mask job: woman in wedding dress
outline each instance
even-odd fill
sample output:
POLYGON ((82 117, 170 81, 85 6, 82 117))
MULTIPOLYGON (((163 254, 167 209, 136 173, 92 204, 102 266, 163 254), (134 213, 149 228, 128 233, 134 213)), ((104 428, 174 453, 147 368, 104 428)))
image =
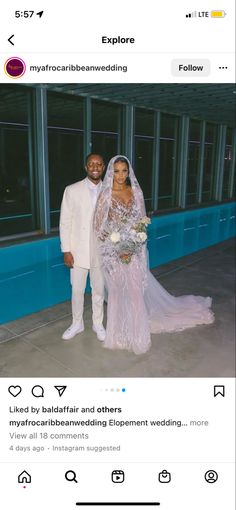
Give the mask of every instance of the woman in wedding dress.
POLYGON ((146 226, 150 220, 146 216, 143 194, 128 159, 123 156, 116 156, 110 160, 97 203, 94 218, 94 227, 98 242, 108 299, 106 336, 104 346, 111 349, 126 349, 137 354, 145 353, 151 346, 151 333, 158 333, 179 331, 201 324, 208 324, 214 322, 214 316, 211 310, 211 298, 191 295, 176 297, 169 294, 157 281, 148 269, 146 241, 146 226))

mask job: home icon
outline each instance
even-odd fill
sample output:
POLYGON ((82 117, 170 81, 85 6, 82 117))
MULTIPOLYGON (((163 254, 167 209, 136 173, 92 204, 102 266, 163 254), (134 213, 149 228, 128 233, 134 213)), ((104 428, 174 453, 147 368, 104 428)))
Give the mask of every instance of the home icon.
POLYGON ((23 471, 18 477, 18 483, 31 483, 31 475, 25 471, 23 471))

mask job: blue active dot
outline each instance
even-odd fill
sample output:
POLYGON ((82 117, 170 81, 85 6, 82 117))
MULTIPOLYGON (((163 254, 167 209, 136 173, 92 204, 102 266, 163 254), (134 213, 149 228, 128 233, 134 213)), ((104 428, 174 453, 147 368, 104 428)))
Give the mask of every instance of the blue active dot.
POLYGON ((125 392, 127 390, 124 388, 122 388, 122 392, 125 392))

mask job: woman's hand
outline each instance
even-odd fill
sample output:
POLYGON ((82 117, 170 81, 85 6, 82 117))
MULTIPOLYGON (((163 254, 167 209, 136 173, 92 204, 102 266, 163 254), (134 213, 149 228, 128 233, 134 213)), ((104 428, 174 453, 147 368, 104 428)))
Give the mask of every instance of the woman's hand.
POLYGON ((65 252, 64 255, 64 264, 69 268, 73 268, 74 264, 74 259, 72 254, 70 253, 72 252, 65 252))

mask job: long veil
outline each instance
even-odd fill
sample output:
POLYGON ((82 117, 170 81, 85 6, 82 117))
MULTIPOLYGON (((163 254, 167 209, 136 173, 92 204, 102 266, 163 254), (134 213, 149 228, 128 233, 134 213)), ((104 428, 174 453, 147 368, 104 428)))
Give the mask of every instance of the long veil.
POLYGON ((145 205, 142 191, 136 177, 133 169, 130 162, 126 156, 121 155, 117 155, 109 161, 106 172, 97 202, 94 215, 94 228, 98 236, 105 230, 105 228, 108 216, 109 210, 111 207, 112 192, 114 169, 114 164, 116 160, 120 158, 124 158, 127 162, 129 167, 129 177, 134 198, 137 206, 140 212, 140 215, 143 216, 146 214, 145 205))
MULTIPOLYGON (((176 297, 168 293, 156 279, 150 271, 148 267, 148 257, 146 245, 142 251, 139 255, 139 264, 138 269, 142 275, 142 289, 145 306, 149 322, 150 332, 155 333, 179 331, 193 327, 199 324, 207 324, 214 322, 214 315, 210 308, 213 300, 209 297, 189 295, 180 296, 176 297)), ((136 205, 141 217, 146 215, 143 193, 135 176, 134 170, 126 156, 118 155, 110 159, 95 210, 94 221, 94 227, 97 237, 101 239, 106 228, 109 212, 112 206, 112 192, 114 168, 114 164, 117 159, 121 157, 127 159, 129 166, 129 177, 136 205)))

